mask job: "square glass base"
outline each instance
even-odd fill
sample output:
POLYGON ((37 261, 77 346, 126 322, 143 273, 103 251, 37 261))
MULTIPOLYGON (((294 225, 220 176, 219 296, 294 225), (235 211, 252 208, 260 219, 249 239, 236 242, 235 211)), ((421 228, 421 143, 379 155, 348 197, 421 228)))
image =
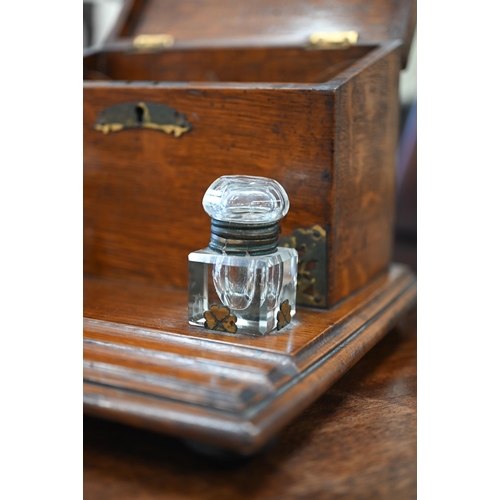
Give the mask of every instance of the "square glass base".
POLYGON ((188 258, 189 264, 189 324, 221 332, 263 335, 275 329, 281 329, 289 323, 296 310, 296 295, 298 255, 295 249, 278 247, 275 253, 261 256, 236 256, 221 254, 208 248, 191 253, 188 258))

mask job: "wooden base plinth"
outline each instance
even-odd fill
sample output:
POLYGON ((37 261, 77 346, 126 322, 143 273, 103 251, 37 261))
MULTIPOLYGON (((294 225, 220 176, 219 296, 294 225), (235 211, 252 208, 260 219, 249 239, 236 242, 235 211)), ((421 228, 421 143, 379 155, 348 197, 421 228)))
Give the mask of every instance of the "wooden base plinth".
POLYGON ((187 325, 187 291, 90 277, 84 279, 84 412, 91 414, 245 454, 251 454, 259 450, 279 431, 317 398, 384 336, 387 331, 416 303, 416 280, 405 266, 392 265, 389 270, 331 310, 299 309, 291 325, 276 334, 260 337, 215 333, 187 325))

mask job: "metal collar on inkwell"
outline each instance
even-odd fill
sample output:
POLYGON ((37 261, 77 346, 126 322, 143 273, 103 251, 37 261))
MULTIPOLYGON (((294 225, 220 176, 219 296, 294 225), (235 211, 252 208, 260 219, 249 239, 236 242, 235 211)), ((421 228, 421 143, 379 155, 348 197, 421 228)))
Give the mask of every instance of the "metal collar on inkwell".
POLYGON ((211 238, 209 246, 214 251, 231 255, 265 255, 275 253, 277 248, 279 232, 282 232, 278 221, 270 222, 265 224, 245 223, 227 222, 218 220, 211 218, 211 238))

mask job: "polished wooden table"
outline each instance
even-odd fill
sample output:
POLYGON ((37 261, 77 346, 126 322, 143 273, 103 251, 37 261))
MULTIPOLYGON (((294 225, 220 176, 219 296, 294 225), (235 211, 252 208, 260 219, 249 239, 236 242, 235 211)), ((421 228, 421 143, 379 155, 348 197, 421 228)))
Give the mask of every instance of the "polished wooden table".
POLYGON ((209 457, 194 452, 184 443, 173 438, 94 418, 84 417, 84 499, 91 499, 300 499, 344 499, 416 499, 416 310, 408 316, 348 372, 284 431, 273 446, 253 458, 242 460, 209 457))

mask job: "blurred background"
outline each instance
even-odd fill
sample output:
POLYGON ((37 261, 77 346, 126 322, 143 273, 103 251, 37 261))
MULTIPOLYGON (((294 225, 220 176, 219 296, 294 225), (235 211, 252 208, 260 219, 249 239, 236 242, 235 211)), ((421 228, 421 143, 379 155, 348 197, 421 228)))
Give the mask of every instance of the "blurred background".
MULTIPOLYGON (((396 240, 394 251, 394 260, 410 265, 417 272, 417 100, 417 28, 415 32, 407 66, 401 73, 399 91, 401 108, 399 145, 397 163, 397 209, 395 234, 396 240)), ((83 49, 97 48, 105 43, 108 37, 112 36, 112 31, 125 5, 128 0, 83 0, 83 49)))
POLYGON ((83 47, 86 48, 102 45, 110 34, 113 27, 117 21, 126 1, 127 0, 84 0, 83 5, 83 47))

